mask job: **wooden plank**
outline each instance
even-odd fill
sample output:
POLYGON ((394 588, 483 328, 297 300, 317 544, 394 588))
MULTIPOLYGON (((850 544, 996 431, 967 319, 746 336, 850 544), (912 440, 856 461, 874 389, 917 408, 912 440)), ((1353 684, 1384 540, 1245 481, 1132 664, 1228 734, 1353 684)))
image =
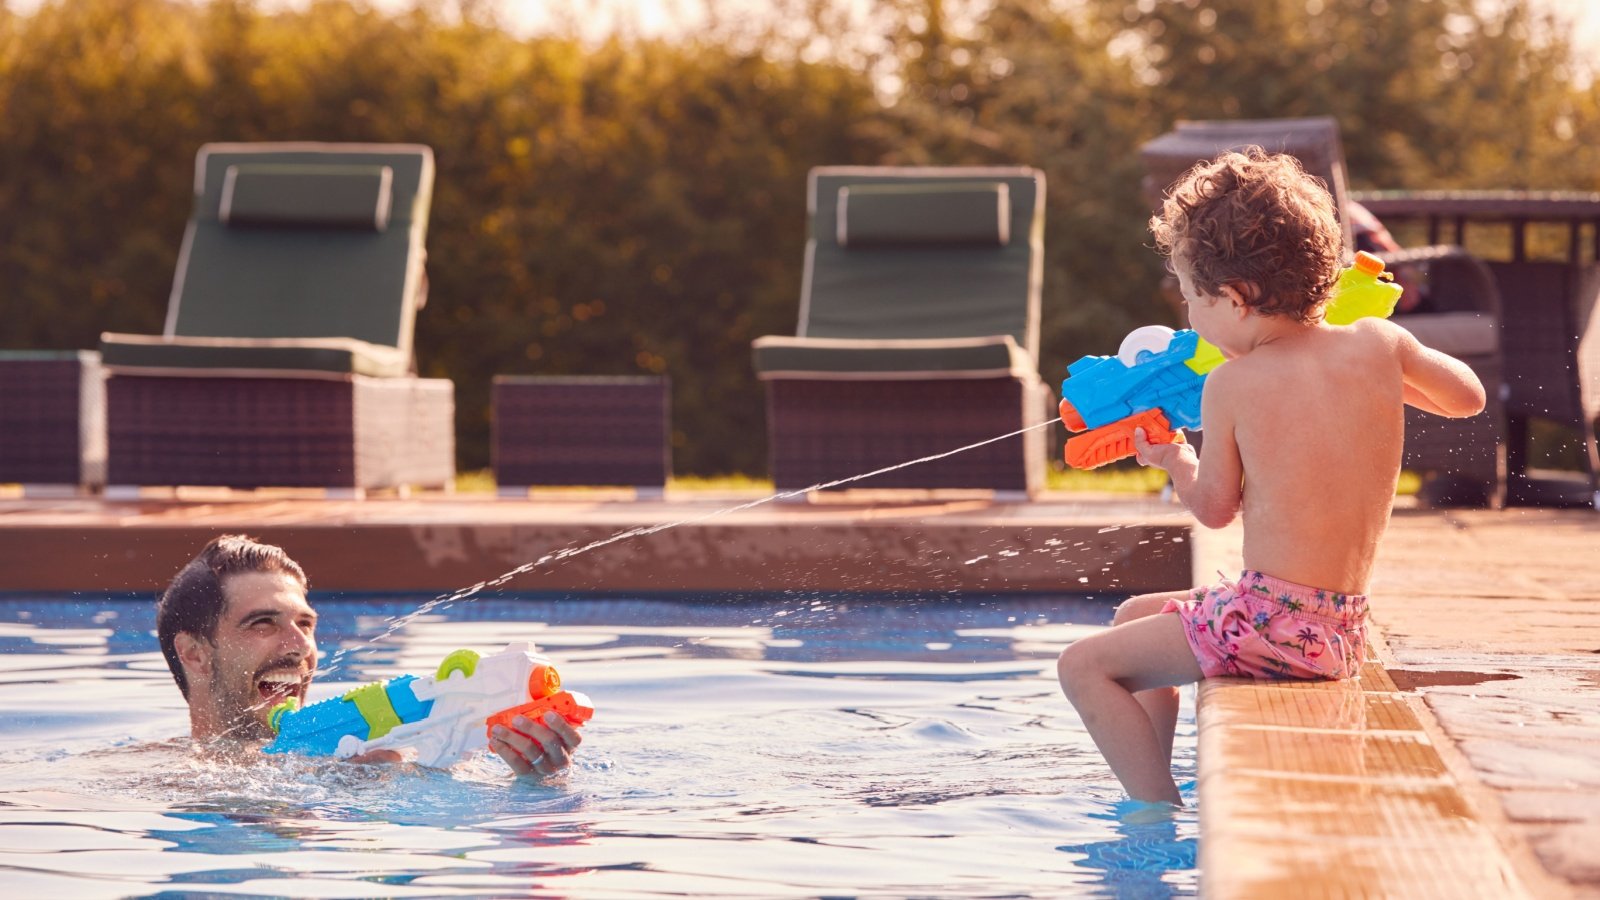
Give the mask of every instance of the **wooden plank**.
POLYGON ((1214 678, 1201 684, 1198 701, 1201 862, 1206 896, 1213 898, 1312 897, 1522 898, 1530 896, 1490 827, 1478 819, 1418 716, 1405 704, 1384 666, 1371 660, 1357 680, 1286 683, 1214 678))

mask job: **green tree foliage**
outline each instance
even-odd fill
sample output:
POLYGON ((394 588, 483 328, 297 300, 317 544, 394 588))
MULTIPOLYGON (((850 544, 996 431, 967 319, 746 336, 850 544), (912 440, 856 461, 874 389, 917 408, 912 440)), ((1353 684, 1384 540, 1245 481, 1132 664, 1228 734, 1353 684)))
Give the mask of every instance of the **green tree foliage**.
POLYGON ((910 161, 922 163, 1028 164, 1045 171, 1047 182, 1046 254, 1041 371, 1056 374, 1080 354, 1104 352, 1132 328, 1170 315, 1151 286, 1160 281, 1160 259, 1146 250, 1148 206, 1140 193, 1141 171, 1136 151, 1138 142, 1155 135, 1150 100, 1129 60, 1115 58, 1104 49, 1116 32, 1091 18, 1062 16, 1046 0, 1002 0, 985 9, 964 35, 955 35, 938 20, 939 4, 926 6, 925 25, 900 37, 909 89, 899 113, 918 123, 916 145, 898 151, 910 161))
POLYGON ((1341 121, 1354 182, 1367 186, 1596 188, 1600 178, 1600 93, 1574 83, 1561 31, 1517 2, 1493 7, 1468 0, 905 0, 877 5, 866 35, 845 0, 774 0, 792 14, 764 31, 739 22, 684 41, 510 36, 472 2, 465 17, 445 17, 430 6, 388 15, 354 0, 321 0, 289 11, 241 0, 54 0, 23 16, 0 3, 0 300, 6 312, 6 347, 93 347, 101 330, 158 331, 189 206, 194 150, 209 140, 409 141, 433 146, 438 166, 429 242, 430 299, 417 328, 421 371, 456 381, 462 466, 488 464, 488 384, 494 373, 669 374, 674 382, 675 467, 682 473, 764 472, 765 440, 761 390, 749 367, 751 338, 793 332, 803 253, 805 172, 820 164, 1026 164, 1044 169, 1048 182, 1043 372, 1053 381, 1075 355, 1107 351, 1132 326, 1172 316, 1157 299, 1160 262, 1148 249, 1137 147, 1181 118, 1335 114, 1341 121))
POLYGON ((1100 19, 1121 25, 1122 50, 1133 60, 1149 90, 1157 120, 1333 115, 1339 120, 1352 182, 1360 188, 1489 187, 1505 188, 1573 186, 1596 175, 1575 173, 1566 157, 1574 148, 1559 120, 1572 112, 1571 50, 1558 19, 1536 13, 1527 0, 1491 4, 1462 0, 1092 0, 1100 19))
POLYGON ((876 161, 886 148, 859 127, 881 111, 868 78, 836 64, 779 63, 712 45, 614 42, 591 48, 561 37, 521 41, 482 23, 446 24, 422 10, 391 18, 360 5, 321 1, 303 11, 267 14, 242 1, 197 6, 165 0, 72 0, 0 24, 0 171, 0 284, 5 284, 10 346, 93 347, 101 330, 159 331, 189 204, 194 152, 206 140, 416 141, 433 147, 438 167, 428 246, 430 298, 416 330, 421 370, 456 380, 461 460, 469 468, 488 464, 489 382, 494 373, 670 374, 674 384, 677 464, 686 472, 761 471, 764 466, 763 400, 750 371, 750 340, 764 333, 792 333, 803 252, 805 174, 814 164, 876 161))

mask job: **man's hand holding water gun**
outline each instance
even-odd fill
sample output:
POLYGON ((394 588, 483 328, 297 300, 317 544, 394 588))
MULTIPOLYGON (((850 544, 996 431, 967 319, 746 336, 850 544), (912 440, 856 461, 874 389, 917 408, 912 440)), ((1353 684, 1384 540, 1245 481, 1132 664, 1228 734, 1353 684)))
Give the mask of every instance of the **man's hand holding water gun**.
POLYGON ((528 643, 516 643, 488 657, 467 649, 449 653, 432 677, 403 676, 354 689, 343 695, 300 708, 292 699, 274 708, 269 721, 277 736, 264 752, 327 755, 359 761, 392 761, 408 750, 420 766, 447 767, 486 746, 502 757, 518 775, 548 776, 567 766, 570 752, 583 740, 576 727, 591 718, 595 709, 584 694, 562 690, 560 677, 548 659, 534 652, 528 643))
MULTIPOLYGON (((1220 350, 1190 330, 1174 331, 1161 325, 1137 328, 1124 339, 1116 356, 1086 356, 1071 364, 1062 385, 1061 420, 1075 435, 1066 442, 1065 458, 1070 467, 1089 469, 1135 455, 1141 463, 1169 470, 1194 451, 1184 446, 1183 428, 1202 428, 1202 395, 1208 373, 1227 360, 1220 350)), ((1368 316, 1389 317, 1402 292, 1376 256, 1358 252, 1355 264, 1342 273, 1326 311, 1326 321, 1341 326, 1368 316)))
POLYGON ((548 711, 536 719, 520 716, 511 719, 509 725, 495 725, 488 747, 507 762, 517 776, 548 777, 568 767, 571 761, 571 753, 582 741, 582 736, 576 727, 554 711, 548 711))

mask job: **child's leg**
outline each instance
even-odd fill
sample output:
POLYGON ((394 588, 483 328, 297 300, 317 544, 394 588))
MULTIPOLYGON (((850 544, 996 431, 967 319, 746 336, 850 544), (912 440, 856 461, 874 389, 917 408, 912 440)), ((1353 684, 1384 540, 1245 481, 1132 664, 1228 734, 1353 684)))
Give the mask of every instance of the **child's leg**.
MULTIPOLYGON (((1155 730, 1170 768, 1176 725, 1180 703, 1178 687, 1158 687, 1136 693, 1135 698, 1147 713, 1155 730)), ((1168 600, 1181 600, 1189 598, 1190 590, 1167 593, 1140 595, 1127 600, 1116 609, 1112 625, 1119 625, 1152 615, 1158 614, 1168 600)))
POLYGON ((1140 618, 1070 644, 1061 655, 1057 669, 1064 692, 1074 705, 1094 741, 1129 795, 1140 801, 1182 803, 1170 770, 1170 760, 1149 714, 1134 696, 1138 692, 1196 682, 1203 676, 1177 615, 1154 615, 1140 618))

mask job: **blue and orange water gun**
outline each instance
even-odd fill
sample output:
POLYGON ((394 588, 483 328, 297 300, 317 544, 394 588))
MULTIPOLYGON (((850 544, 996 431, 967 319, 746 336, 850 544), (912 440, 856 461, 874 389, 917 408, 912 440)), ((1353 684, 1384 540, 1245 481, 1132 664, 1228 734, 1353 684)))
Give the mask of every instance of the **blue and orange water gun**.
MULTIPOLYGON (((1201 429, 1201 399, 1207 375, 1226 360, 1218 348, 1203 340, 1192 330, 1175 331, 1163 326, 1145 326, 1128 333, 1115 356, 1084 356, 1069 366, 1058 411, 1065 426, 1076 435, 1066 442, 1065 458, 1069 467, 1089 469, 1134 455, 1134 430, 1143 428, 1150 444, 1182 441, 1182 428, 1201 429)), ((1377 256, 1360 251, 1353 265, 1342 272, 1324 317, 1330 324, 1343 325, 1368 316, 1389 317, 1402 292, 1377 256)))
POLYGON ((499 653, 483 656, 467 648, 447 655, 432 677, 405 675, 383 682, 376 682, 301 708, 293 698, 271 709, 269 723, 278 736, 264 752, 347 757, 379 749, 414 751, 416 764, 445 768, 486 745, 494 725, 510 727, 518 715, 536 721, 552 709, 574 725, 589 721, 595 710, 585 694, 563 691, 560 676, 550 661, 524 642, 511 644, 499 653))

